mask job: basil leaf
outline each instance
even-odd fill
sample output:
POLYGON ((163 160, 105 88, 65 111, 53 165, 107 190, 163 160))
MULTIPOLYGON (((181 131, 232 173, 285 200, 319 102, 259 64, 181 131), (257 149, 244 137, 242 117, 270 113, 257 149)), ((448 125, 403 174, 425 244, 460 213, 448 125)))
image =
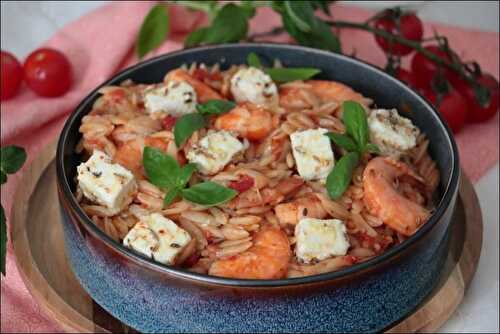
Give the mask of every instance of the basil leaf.
POLYGON ((206 34, 209 29, 209 28, 204 27, 206 28, 200 28, 191 32, 187 37, 184 42, 184 46, 187 48, 196 46, 201 44, 204 39, 206 34))
POLYGON ((352 101, 345 101, 342 106, 343 110, 342 118, 344 123, 346 127, 346 131, 356 142, 360 153, 364 152, 369 138, 369 133, 366 113, 362 106, 358 102, 352 101))
POLYGON ((176 181, 180 172, 180 168, 176 160, 169 155, 156 148, 150 147, 145 147, 143 153, 143 165, 149 181, 160 188, 171 188, 176 186, 176 181))
POLYGON ((372 143, 368 143, 366 146, 366 149, 368 152, 380 155, 381 153, 381 152, 380 148, 376 145, 372 143))
POLYGON ((247 64, 252 67, 261 68, 262 68, 262 65, 260 60, 257 54, 253 52, 252 52, 248 54, 247 59, 247 64))
POLYGON ((309 32, 312 30, 311 25, 306 21, 311 21, 307 14, 304 16, 300 14, 303 13, 304 8, 303 1, 284 1, 284 9, 286 13, 290 18, 298 29, 304 32, 309 32))
POLYGON ((26 160, 27 156, 26 152, 23 147, 13 146, 8 146, 0 148, 0 170, 7 174, 12 174, 18 171, 22 166, 26 160))
POLYGON ((235 107, 236 105, 235 103, 231 101, 219 100, 210 100, 202 104, 197 104, 196 108, 199 113, 204 115, 209 114, 221 114, 229 111, 235 107))
POLYGON ((249 19, 255 16, 256 10, 256 8, 255 7, 259 5, 259 4, 252 0, 242 0, 244 1, 240 1, 240 7, 243 11, 247 17, 249 19))
POLYGON ((178 148, 179 148, 184 144, 186 140, 190 138, 193 133, 197 130, 202 128, 206 126, 207 122, 204 116, 200 114, 196 113, 193 113, 184 115, 176 121, 174 128, 174 134, 175 142, 178 148))
POLYGON ((264 71, 271 77, 273 81, 280 83, 288 82, 298 80, 306 80, 311 78, 317 74, 321 72, 321 70, 313 68, 266 68, 264 71))
POLYGON ((341 158, 335 165, 333 169, 328 176, 326 182, 326 186, 328 193, 331 198, 335 200, 341 197, 342 195, 348 187, 351 181, 354 168, 356 167, 359 161, 359 156, 357 152, 351 152, 341 158))
POLYGON ((180 189, 184 188, 191 178, 192 175, 197 168, 195 164, 185 164, 180 170, 180 172, 177 178, 176 183, 177 187, 182 188, 180 189))
POLYGON ((0 269, 1 273, 5 276, 6 272, 5 267, 6 269, 6 257, 7 235, 7 231, 5 215, 4 211, 3 206, 0 205, 0 269))
POLYGON ((2 184, 6 183, 7 179, 7 174, 0 170, 0 184, 2 184))
POLYGON ((169 31, 169 20, 168 9, 163 5, 159 4, 151 8, 151 9, 145 18, 141 26, 136 43, 136 52, 139 58, 142 58, 147 53, 161 45, 167 36, 169 31))
POLYGON ((341 147, 350 152, 352 151, 356 151, 357 150, 357 146, 355 142, 348 136, 344 134, 340 134, 331 132, 324 134, 331 139, 336 145, 341 147))
POLYGON ((169 206, 175 199, 179 194, 180 191, 179 188, 171 188, 166 194, 163 201, 163 208, 165 208, 169 206))
POLYGON ((183 198, 191 202, 207 206, 214 206, 228 201, 235 197, 238 193, 234 190, 210 181, 206 181, 208 182, 199 183, 187 189, 183 189, 182 194, 183 198))
MULTIPOLYGON (((293 6, 301 9, 298 11, 294 11, 295 15, 299 16, 301 20, 308 23, 311 28, 310 31, 305 31, 297 26, 297 21, 292 17, 291 17, 289 12, 279 6, 272 7, 281 14, 283 25, 285 29, 299 44, 312 47, 328 50, 338 53, 341 53, 340 40, 333 33, 330 26, 319 18, 314 15, 314 9, 311 3, 307 1, 293 1, 293 6)), ((286 4, 289 1, 285 1, 286 4)))
POLYGON ((247 36, 248 26, 248 12, 235 4, 230 3, 221 8, 208 30, 203 37, 203 44, 213 44, 237 42, 247 36))

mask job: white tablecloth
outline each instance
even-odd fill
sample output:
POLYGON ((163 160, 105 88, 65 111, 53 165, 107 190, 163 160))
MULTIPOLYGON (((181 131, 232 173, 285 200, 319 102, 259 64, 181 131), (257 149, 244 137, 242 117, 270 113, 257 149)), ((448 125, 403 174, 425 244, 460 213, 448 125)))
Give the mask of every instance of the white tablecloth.
MULTIPOLYGON (((441 332, 499 332, 499 172, 498 164, 487 173, 475 186, 482 207, 484 223, 484 240, 481 258, 477 273, 465 298, 463 303, 449 321, 441 328, 441 332)), ((13 52, 18 58, 22 59, 62 26, 106 2, 104 1, 87 2, 83 1, 51 1, 39 2, 25 1, 19 2, 13 1, 5 2, 1 1, 1 49, 13 52)), ((485 1, 456 2, 442 1, 431 2, 427 1, 417 1, 408 6, 418 10, 420 16, 426 20, 431 20, 451 24, 499 32, 499 2, 485 1)), ((363 1, 354 4, 360 6, 373 7, 379 7, 383 1, 363 1)), ((405 4, 409 1, 396 1, 405 4)))

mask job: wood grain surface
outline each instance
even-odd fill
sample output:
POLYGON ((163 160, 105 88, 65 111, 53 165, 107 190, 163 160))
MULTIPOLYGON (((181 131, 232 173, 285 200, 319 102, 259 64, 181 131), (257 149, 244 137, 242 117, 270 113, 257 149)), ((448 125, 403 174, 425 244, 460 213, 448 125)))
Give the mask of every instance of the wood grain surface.
MULTIPOLYGON (((35 161, 27 168, 16 192, 11 221, 11 238, 19 270, 27 287, 42 309, 68 332, 123 332, 127 333, 135 331, 110 315, 91 299, 79 284, 70 268, 65 253, 62 228, 58 206, 54 158, 55 154, 55 143, 45 149, 35 161)), ((469 180, 462 176, 459 198, 453 219, 450 250, 441 279, 434 291, 411 316, 388 331, 392 333, 405 332, 434 332, 450 317, 461 302, 465 292, 476 271, 482 246, 482 218, 478 200, 473 187, 469 180)))

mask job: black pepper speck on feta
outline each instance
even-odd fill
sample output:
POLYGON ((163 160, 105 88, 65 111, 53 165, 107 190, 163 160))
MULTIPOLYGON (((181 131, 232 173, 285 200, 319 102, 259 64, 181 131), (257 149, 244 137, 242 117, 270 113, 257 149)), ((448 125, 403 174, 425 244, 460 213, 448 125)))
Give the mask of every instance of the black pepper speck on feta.
POLYGON ((385 109, 375 109, 370 112, 368 119, 368 123, 370 132, 370 141, 379 147, 383 155, 398 157, 403 153, 415 147, 417 138, 420 132, 418 128, 414 126, 410 119, 400 116, 396 109, 387 110, 385 109))
POLYGON ((161 118, 168 114, 177 117, 181 116, 185 114, 193 113, 196 111, 197 97, 195 90, 191 85, 183 81, 170 81, 165 85, 161 85, 157 87, 147 90, 144 95, 144 100, 146 111, 156 118, 161 118))
POLYGON ((271 77, 258 68, 252 67, 244 68, 237 71, 231 79, 231 85, 230 87, 232 95, 237 102, 251 102, 258 105, 269 107, 273 107, 278 105, 279 98, 278 97, 278 92, 276 84, 272 81, 271 77))

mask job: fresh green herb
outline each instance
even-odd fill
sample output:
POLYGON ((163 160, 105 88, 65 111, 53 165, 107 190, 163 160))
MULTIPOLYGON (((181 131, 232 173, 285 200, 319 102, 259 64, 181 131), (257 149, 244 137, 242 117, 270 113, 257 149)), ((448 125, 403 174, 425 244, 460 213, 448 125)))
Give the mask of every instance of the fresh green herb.
POLYGON ((359 154, 356 152, 352 152, 343 156, 335 165, 334 169, 330 173, 327 178, 326 182, 326 186, 328 193, 331 198, 335 200, 341 197, 342 195, 348 187, 351 181, 353 171, 358 164, 359 160, 359 154))
POLYGON ((309 79, 313 77, 317 74, 321 72, 321 70, 314 68, 263 68, 263 67, 258 55, 253 52, 247 55, 247 62, 249 66, 260 68, 271 77, 272 80, 279 83, 283 83, 298 80, 305 80, 309 79))
MULTIPOLYGON (((3 184, 7 182, 7 174, 13 174, 19 170, 25 162, 27 157, 26 151, 22 148, 17 146, 8 146, 0 148, 0 184, 3 184)), ((4 208, 0 205, 0 271, 5 276, 6 253, 7 241, 7 233, 6 220, 4 208)))
POLYGON ((236 191, 213 182, 205 182, 196 184, 187 189, 186 187, 196 169, 196 165, 192 164, 187 164, 181 168, 174 158, 164 153, 158 149, 150 147, 145 147, 143 155, 143 164, 149 181, 167 192, 164 198, 164 207, 170 205, 179 195, 191 202, 207 206, 211 206, 223 203, 231 199, 238 194, 236 191))
POLYGON ((346 127, 346 134, 341 134, 329 132, 325 134, 338 146, 351 153, 345 155, 337 162, 327 178, 327 190, 329 195, 332 199, 336 199, 340 198, 350 184, 353 170, 358 164, 360 157, 366 152, 380 154, 380 149, 374 144, 369 142, 369 132, 366 113, 363 108, 358 102, 352 101, 345 101, 342 106, 343 110, 343 121, 346 127))
POLYGON ((366 146, 366 150, 370 153, 375 154, 381 154, 381 152, 380 148, 376 145, 372 143, 368 143, 366 146))
POLYGON ((313 77, 317 74, 321 72, 321 70, 313 68, 266 68, 265 71, 271 77, 273 81, 280 83, 284 83, 297 80, 305 80, 309 79, 313 77))
POLYGON ((168 8, 161 4, 159 4, 151 8, 144 21, 140 29, 136 44, 136 52, 139 58, 141 58, 150 51, 159 47, 168 35, 169 29, 169 21, 168 8))
POLYGON ((197 168, 195 164, 190 163, 183 166, 180 170, 177 178, 176 185, 179 188, 184 188, 187 184, 191 178, 193 173, 195 172, 197 168))
POLYGON ((357 144, 358 150, 361 154, 366 150, 366 146, 368 142, 369 138, 368 125, 367 120, 366 113, 362 106, 358 103, 354 101, 345 101, 342 106, 343 110, 342 118, 345 125, 347 134, 351 136, 357 144))
POLYGON ((283 26, 288 33, 298 42, 302 45, 329 50, 337 53, 341 53, 340 41, 333 33, 330 26, 324 21, 314 15, 315 9, 310 1, 283 1, 284 6, 277 5, 272 7, 281 14, 283 26))
POLYGON ((197 184, 187 189, 182 190, 182 195, 186 200, 203 205, 212 206, 224 203, 235 197, 238 194, 235 190, 225 187, 213 182, 209 181, 197 184))
POLYGON ((206 126, 207 122, 206 118, 202 115, 197 113, 193 113, 184 115, 176 121, 174 129, 174 136, 177 147, 181 147, 187 139, 189 139, 194 132, 206 126))
POLYGON ((22 166, 26 160, 27 156, 25 151, 23 148, 16 146, 7 146, 0 149, 0 170, 6 174, 12 174, 18 171, 22 166))
POLYGON ((6 220, 4 210, 2 206, 0 206, 0 269, 1 273, 5 276, 6 272, 6 255, 7 237, 7 233, 6 220))
POLYGON ((200 33, 200 29, 190 34, 186 42, 186 46, 193 46, 203 44, 213 44, 237 42, 247 36, 248 28, 248 20, 256 13, 249 9, 248 5, 241 6, 231 3, 225 5, 217 11, 216 15, 210 26, 202 28, 203 29, 200 33))
POLYGON ((247 64, 252 67, 261 68, 262 68, 262 65, 260 60, 257 54, 253 52, 252 52, 248 54, 247 59, 247 64))
POLYGON ((204 27, 206 28, 200 28, 191 32, 186 38, 184 42, 184 46, 187 48, 193 47, 201 44, 205 37, 205 34, 208 32, 209 28, 204 27))
POLYGON ((169 188, 177 186, 177 177, 180 172, 180 168, 176 160, 172 157, 155 148, 149 147, 145 147, 143 153, 143 163, 146 174, 151 183, 161 188, 169 188))
POLYGON ((219 100, 210 100, 205 103, 196 105, 196 108, 199 113, 205 115, 212 114, 216 114, 216 115, 224 113, 229 111, 235 107, 236 105, 235 103, 231 101, 219 100))
POLYGON ((179 195, 180 191, 178 188, 171 188, 166 194, 163 201, 163 206, 164 208, 169 206, 175 199, 179 195))
POLYGON ((357 150, 357 146, 356 144, 350 136, 343 134, 329 132, 325 134, 325 135, 329 137, 336 145, 341 147, 348 151, 348 152, 357 150))

